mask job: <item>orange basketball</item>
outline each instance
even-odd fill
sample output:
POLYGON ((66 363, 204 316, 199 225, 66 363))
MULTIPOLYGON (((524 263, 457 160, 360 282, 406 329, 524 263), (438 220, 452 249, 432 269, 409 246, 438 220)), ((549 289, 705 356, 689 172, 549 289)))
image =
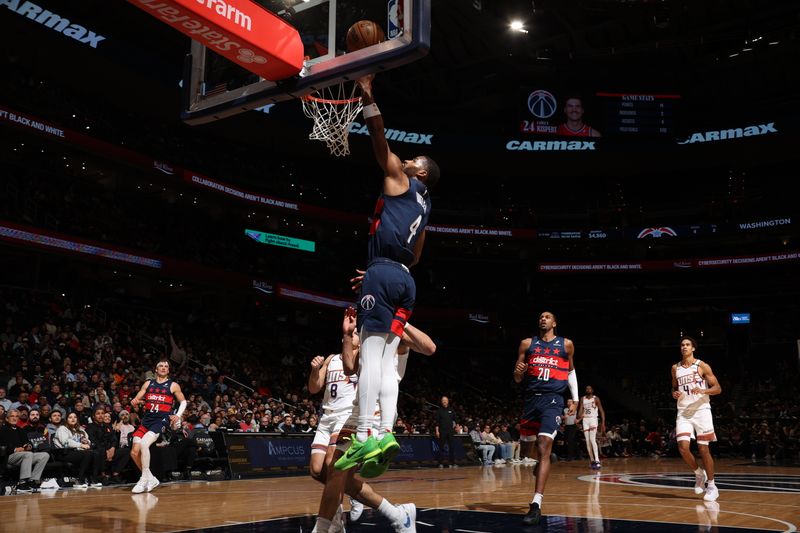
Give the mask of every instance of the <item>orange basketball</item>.
POLYGON ((370 46, 377 44, 385 40, 385 35, 381 27, 375 22, 368 20, 360 20, 352 25, 349 29, 346 35, 346 47, 348 52, 352 52, 370 46))

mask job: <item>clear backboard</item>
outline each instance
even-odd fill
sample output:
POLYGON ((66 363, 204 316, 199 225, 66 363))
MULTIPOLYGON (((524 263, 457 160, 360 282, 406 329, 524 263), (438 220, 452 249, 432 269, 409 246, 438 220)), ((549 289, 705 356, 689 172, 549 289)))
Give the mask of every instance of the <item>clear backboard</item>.
POLYGON ((366 74, 402 66, 427 54, 430 44, 430 0, 253 0, 297 28, 302 40, 306 59, 300 75, 284 80, 268 81, 230 61, 193 40, 190 53, 187 58, 183 82, 182 119, 191 124, 203 124, 276 102, 297 98, 341 82, 355 79, 366 74), (350 26, 360 20, 372 20, 380 25, 387 37, 384 42, 349 53, 345 51, 345 36, 350 26))

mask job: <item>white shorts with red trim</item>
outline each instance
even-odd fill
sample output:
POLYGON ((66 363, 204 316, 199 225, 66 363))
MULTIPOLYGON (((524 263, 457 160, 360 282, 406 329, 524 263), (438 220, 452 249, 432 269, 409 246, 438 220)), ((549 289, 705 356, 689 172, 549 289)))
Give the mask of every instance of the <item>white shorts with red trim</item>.
POLYGON ((696 438, 698 444, 706 445, 717 440, 714 430, 711 409, 698 409, 700 410, 679 412, 676 421, 676 437, 677 441, 689 441, 696 438))
POLYGON ((349 410, 337 413, 323 414, 319 421, 312 445, 311 454, 320 453, 327 453, 328 446, 335 446, 339 434, 341 430, 351 413, 349 410))
POLYGON ((598 418, 593 417, 591 418, 584 418, 581 420, 583 431, 597 430, 598 426, 598 418))

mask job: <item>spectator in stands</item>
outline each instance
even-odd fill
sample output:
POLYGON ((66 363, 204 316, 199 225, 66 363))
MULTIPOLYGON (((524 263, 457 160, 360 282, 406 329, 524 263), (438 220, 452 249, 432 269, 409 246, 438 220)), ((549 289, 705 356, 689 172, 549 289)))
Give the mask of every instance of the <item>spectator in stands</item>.
POLYGON ((116 433, 119 439, 118 444, 118 448, 126 448, 130 449, 129 440, 129 435, 135 430, 135 426, 130 421, 130 412, 124 409, 119 412, 119 419, 111 426, 116 433))
POLYGON ((78 418, 80 425, 84 427, 84 428, 88 426, 89 422, 89 414, 86 409, 83 401, 80 397, 75 400, 73 410, 74 408, 74 412, 78 418))
POLYGON ((26 389, 20 390, 18 393, 14 394, 12 387, 9 391, 9 394, 13 397, 17 397, 16 401, 12 402, 11 409, 18 409, 21 407, 28 409, 30 408, 29 402, 29 394, 26 389))
POLYGON ((20 466, 20 477, 17 486, 17 492, 26 492, 37 491, 46 464, 50 457, 48 453, 33 451, 33 445, 29 442, 26 430, 16 426, 19 416, 19 411, 11 408, 6 415, 7 422, 0 427, 0 445, 5 445, 10 452, 7 459, 8 466, 20 466))
POLYGON ((99 488, 102 484, 97 477, 100 472, 102 456, 91 453, 91 442, 85 430, 81 427, 77 413, 71 411, 67 417, 66 423, 59 427, 56 433, 54 441, 55 448, 62 450, 58 455, 59 459, 72 465, 77 468, 78 472, 75 488, 88 488, 89 485, 99 488))
POLYGON ((7 392, 5 387, 0 387, 0 404, 7 412, 11 407, 12 402, 7 397, 7 392))
POLYGON ((489 466, 492 464, 492 460, 495 450, 495 446, 484 442, 482 434, 480 431, 480 425, 476 425, 474 429, 469 432, 477 451, 482 455, 481 459, 484 466, 489 466))
POLYGON ((239 426, 238 431, 245 432, 251 432, 256 431, 257 423, 254 427, 253 416, 252 411, 247 411, 244 416, 243 420, 239 422, 239 426))
POLYGON ((297 432, 297 429, 293 422, 293 417, 287 413, 284 417, 282 422, 278 426, 278 431, 285 433, 293 433, 297 432))
POLYGON ((50 415, 46 427, 48 434, 51 443, 58 429, 62 423, 62 415, 61 411, 55 410, 50 413, 50 415))
POLYGON ((503 442, 511 445, 511 463, 517 463, 521 462, 519 455, 520 453, 520 445, 518 437, 514 439, 509 430, 509 424, 503 423, 501 429, 498 434, 498 438, 500 438, 503 442))
POLYGON ((17 427, 22 428, 27 427, 29 420, 29 410, 28 406, 24 405, 20 405, 17 409, 19 415, 17 425, 17 427))

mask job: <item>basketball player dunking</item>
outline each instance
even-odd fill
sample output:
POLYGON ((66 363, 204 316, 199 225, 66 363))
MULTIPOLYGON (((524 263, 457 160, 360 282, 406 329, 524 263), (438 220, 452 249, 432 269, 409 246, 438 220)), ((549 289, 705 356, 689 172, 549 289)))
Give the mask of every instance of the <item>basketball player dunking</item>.
POLYGON ((709 449, 709 443, 717 440, 714 430, 709 396, 721 394, 721 387, 708 364, 695 358, 696 342, 693 338, 686 336, 680 340, 681 362, 672 366, 672 397, 677 400, 676 434, 680 454, 689 467, 694 471, 696 480, 694 489, 696 494, 704 494, 704 501, 717 501, 719 493, 714 481, 714 462, 709 449), (700 467, 690 449, 690 443, 695 437, 704 469, 700 467))
POLYGON ((367 408, 360 412, 357 432, 348 451, 334 466, 338 469, 349 469, 369 459, 378 457, 390 460, 398 453, 399 447, 391 431, 396 416, 398 391, 395 368, 395 354, 403 334, 404 327, 412 312, 416 296, 415 284, 408 268, 417 263, 420 257, 431 207, 428 189, 439 180, 439 168, 433 160, 423 155, 403 162, 391 152, 385 137, 383 120, 372 94, 372 75, 359 79, 364 107, 363 112, 376 158, 384 173, 382 194, 378 200, 372 220, 368 250, 368 264, 361 288, 358 312, 358 324, 361 341, 361 355, 358 394, 360 406, 374 406, 379 399, 381 406, 381 422, 377 435, 372 432, 372 415, 367 408))
POLYGON ((541 516, 541 506, 546 483, 549 475, 552 445, 559 426, 564 407, 563 393, 568 386, 573 402, 569 409, 569 414, 573 414, 578 400, 578 390, 577 379, 573 364, 574 346, 571 340, 555 335, 557 321, 552 312, 543 312, 539 318, 539 335, 521 341, 514 373, 515 383, 525 382, 524 399, 524 409, 520 424, 521 441, 524 437, 536 436, 536 445, 538 450, 539 462, 534 471, 536 478, 535 493, 523 522, 526 525, 538 524, 541 516))
POLYGON ((579 404, 576 424, 579 420, 582 423, 587 449, 590 459, 590 468, 599 470, 601 465, 596 437, 598 430, 598 411, 600 415, 599 431, 605 435, 605 413, 600 400, 594 393, 592 386, 586 386, 584 395, 579 404))
POLYGON ((150 471, 150 446, 156 441, 163 430, 169 425, 174 426, 179 423, 187 404, 179 384, 169 378, 170 362, 166 359, 162 359, 157 362, 155 379, 145 381, 141 389, 131 401, 131 405, 135 408, 144 400, 144 408, 145 412, 140 425, 133 434, 133 443, 130 456, 143 473, 132 490, 133 493, 150 492, 159 485, 159 481, 150 471), (176 400, 180 403, 177 412, 173 414, 174 405, 176 400))
MULTIPOLYGON (((359 476, 355 475, 355 470, 351 469, 344 472, 326 465, 325 486, 321 500, 318 516, 314 529, 315 533, 332 533, 337 530, 341 521, 337 517, 340 511, 340 502, 344 493, 349 494, 351 501, 359 501, 376 510, 378 514, 389 520, 395 530, 404 533, 415 532, 416 507, 413 503, 394 505, 374 491, 372 487, 364 481, 361 477, 373 478, 379 476, 387 469, 389 461, 385 458, 375 457, 364 462, 359 476)), ((407 323, 395 359, 395 379, 399 382, 404 375, 410 349, 425 355, 432 355, 437 348, 428 335, 407 323)), ((341 355, 344 375, 351 375, 358 371, 359 344, 354 310, 348 309, 344 317, 343 328, 344 336, 341 355)), ((340 429, 332 461, 342 457, 352 442, 349 437, 356 431, 360 414, 358 397, 355 402, 351 403, 349 416, 340 429)), ((372 412, 373 428, 381 424, 381 414, 376 405, 372 412)))

